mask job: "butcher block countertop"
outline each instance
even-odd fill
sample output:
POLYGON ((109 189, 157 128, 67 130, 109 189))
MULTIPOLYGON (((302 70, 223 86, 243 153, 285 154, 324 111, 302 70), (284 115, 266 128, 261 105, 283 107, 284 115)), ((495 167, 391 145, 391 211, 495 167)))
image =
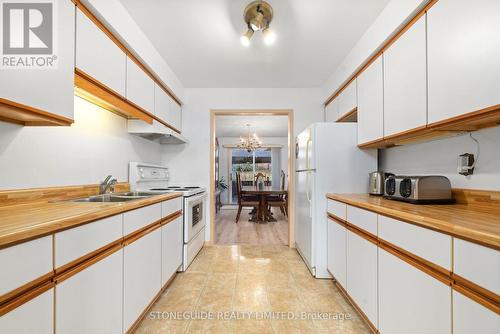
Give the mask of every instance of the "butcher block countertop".
POLYGON ((0 249, 33 239, 54 233, 63 230, 128 211, 182 196, 182 193, 168 193, 126 202, 99 203, 85 202, 72 202, 68 201, 37 203, 30 203, 0 207, 0 249))
POLYGON ((378 196, 371 196, 367 194, 327 194, 328 198, 399 220, 435 230, 441 232, 495 249, 500 250, 500 205, 481 206, 462 204, 436 205, 416 205, 392 200, 388 200, 378 196))

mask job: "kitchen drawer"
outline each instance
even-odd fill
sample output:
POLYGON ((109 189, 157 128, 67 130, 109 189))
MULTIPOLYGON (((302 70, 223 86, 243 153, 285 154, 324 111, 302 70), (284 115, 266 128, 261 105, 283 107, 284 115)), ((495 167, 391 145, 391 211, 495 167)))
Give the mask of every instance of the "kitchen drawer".
POLYGON ((343 220, 346 220, 346 217, 347 205, 344 203, 329 199, 327 205, 327 212, 343 220))
POLYGON ((0 333, 11 334, 54 334, 54 288, 51 288, 38 296, 21 305, 2 316, 0 316, 0 333))
POLYGON ((178 211, 183 209, 182 207, 183 203, 183 199, 182 197, 178 197, 164 202, 162 202, 162 218, 164 218, 178 211))
POLYGON ((52 253, 52 236, 48 236, 0 250, 0 301, 3 295, 24 285, 44 275, 49 273, 53 270, 52 253))
POLYGON ((500 333, 500 317, 493 311, 487 308, 458 292, 454 290, 453 293, 453 334, 465 334, 476 333, 480 334, 485 333, 500 333))
POLYGON ((377 214, 372 212, 348 205, 347 206, 347 221, 363 230, 372 234, 376 236, 377 234, 377 214))
POLYGON ((454 241, 454 273, 500 296, 500 252, 496 250, 455 238, 454 241))
POLYGON ((55 265, 55 269, 63 266, 77 259, 101 248, 121 238, 122 238, 122 215, 117 215, 94 222, 60 232, 55 234, 55 265))
POLYGON ((448 235, 407 223, 380 215, 378 217, 378 233, 379 238, 433 263, 438 265, 450 271, 452 270, 452 237, 448 235))
POLYGON ((155 222, 161 219, 162 215, 162 204, 158 203, 153 205, 147 206, 142 208, 127 212, 123 216, 123 235, 125 236, 131 233, 155 222))

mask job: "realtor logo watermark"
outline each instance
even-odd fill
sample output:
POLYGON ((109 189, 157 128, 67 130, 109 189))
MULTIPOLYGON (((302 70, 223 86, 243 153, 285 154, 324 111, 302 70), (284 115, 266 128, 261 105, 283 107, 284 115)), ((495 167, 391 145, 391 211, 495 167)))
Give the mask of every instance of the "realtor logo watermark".
POLYGON ((0 4, 1 12, 0 16, 2 21, 1 28, 1 47, 2 45, 0 67, 3 69, 53 69, 57 68, 57 56, 56 52, 57 48, 56 29, 57 18, 56 11, 56 0, 52 0, 38 1, 0 0, 0 4))

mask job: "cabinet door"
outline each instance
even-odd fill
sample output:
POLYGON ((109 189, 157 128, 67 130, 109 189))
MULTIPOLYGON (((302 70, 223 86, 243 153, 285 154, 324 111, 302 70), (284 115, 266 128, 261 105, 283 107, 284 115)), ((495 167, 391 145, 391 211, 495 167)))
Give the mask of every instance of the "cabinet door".
POLYGON ((162 286, 166 284, 167 282, 182 264, 183 246, 183 219, 182 216, 162 227, 162 249, 161 253, 162 267, 162 286))
POLYGON ((338 118, 338 97, 337 97, 328 104, 325 109, 325 118, 326 122, 336 122, 338 118))
POLYGON ((494 312, 477 303, 469 298, 456 291, 453 291, 453 334, 468 334, 472 333, 483 334, 495 334, 500 332, 500 317, 494 312))
POLYGON ((148 112, 154 113, 155 100, 154 95, 155 93, 154 82, 134 61, 127 57, 126 82, 126 99, 148 112))
POLYGON ((383 138, 383 88, 383 62, 382 57, 379 57, 357 77, 358 99, 358 144, 362 144, 383 138))
POLYGON ((451 287, 419 270, 379 247, 379 332, 386 334, 398 333, 417 334, 423 333, 434 334, 451 334, 451 287))
POLYGON ((155 83, 155 95, 154 93, 155 105, 154 112, 155 116, 168 123, 169 121, 171 111, 170 98, 163 90, 159 85, 155 83))
POLYGON ((170 110, 171 110, 169 119, 168 123, 180 132, 181 132, 182 128, 182 110, 181 106, 176 103, 173 99, 170 99, 170 103, 171 105, 170 110))
POLYGON ((467 1, 447 0, 440 0, 427 12, 428 38, 428 90, 429 94, 428 109, 429 124, 492 106, 500 104, 500 41, 497 34, 500 30, 500 1, 488 0, 467 1))
POLYGON ((338 110, 338 116, 339 118, 345 115, 353 110, 357 107, 357 95, 356 78, 342 91, 338 98, 339 102, 338 110))
POLYGON ((31 334, 54 334, 54 289, 52 288, 33 299, 2 316, 0 316, 0 333, 31 334))
POLYGON ((427 121, 427 110, 426 45, 426 23, 424 15, 388 49, 384 53, 383 59, 384 67, 384 136, 389 136, 426 125, 427 121))
MULTIPOLYGON (((55 33, 53 37, 56 39, 54 53, 57 58, 57 67, 44 69, 20 69, 0 68, 0 98, 5 99, 73 120, 74 102, 74 71, 75 49, 75 5, 70 1, 57 1, 54 14, 57 18, 54 25, 55 33)), ((30 57, 34 55, 26 55, 30 57)))
POLYGON ((105 334, 122 333, 123 253, 123 249, 116 252, 103 259, 57 285, 56 290, 56 333, 60 334, 69 333, 73 334, 100 333, 105 334))
POLYGON ((365 314, 374 326, 378 328, 378 313, 377 258, 377 246, 354 233, 348 230, 347 233, 347 292, 365 314))
POLYGON ((333 221, 329 220, 328 223, 328 269, 342 287, 346 288, 346 245, 347 231, 345 227, 333 221))
POLYGON ((123 328, 126 332, 161 289, 161 229, 159 228, 128 245, 124 249, 124 264, 123 313, 123 328))
POLYGON ((76 67, 120 95, 125 97, 126 71, 126 54, 101 30, 81 11, 77 8, 76 29, 76 67))

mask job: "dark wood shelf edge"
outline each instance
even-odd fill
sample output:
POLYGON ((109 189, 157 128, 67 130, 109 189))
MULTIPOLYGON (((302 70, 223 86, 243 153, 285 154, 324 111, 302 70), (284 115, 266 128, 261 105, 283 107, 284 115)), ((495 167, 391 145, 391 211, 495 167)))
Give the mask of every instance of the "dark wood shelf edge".
POLYGON ((32 107, 6 99, 0 97, 0 120, 6 122, 27 126, 70 126, 75 120, 32 107))

